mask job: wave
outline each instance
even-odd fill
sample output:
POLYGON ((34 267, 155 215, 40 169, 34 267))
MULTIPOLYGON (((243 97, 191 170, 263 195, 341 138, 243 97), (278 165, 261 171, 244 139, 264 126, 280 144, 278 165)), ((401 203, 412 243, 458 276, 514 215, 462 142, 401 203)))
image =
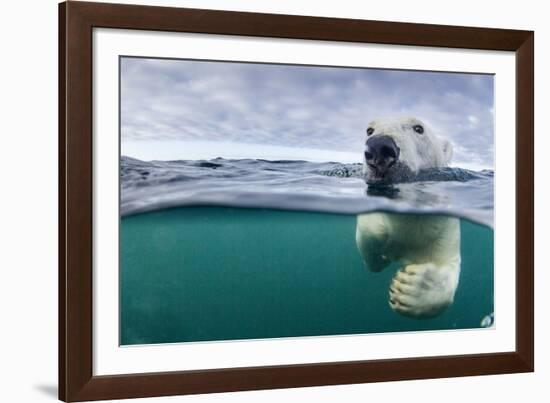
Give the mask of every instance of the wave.
POLYGON ((314 162, 294 160, 230 159, 217 158, 208 160, 144 161, 124 156, 120 159, 121 193, 120 211, 123 216, 166 208, 182 206, 202 205, 285 209, 350 214, 357 214, 380 210, 407 213, 446 214, 455 215, 492 227, 493 223, 493 170, 474 171, 458 168, 431 169, 419 172, 413 181, 391 185, 377 186, 366 186, 362 176, 362 164, 348 164, 336 162, 314 162))

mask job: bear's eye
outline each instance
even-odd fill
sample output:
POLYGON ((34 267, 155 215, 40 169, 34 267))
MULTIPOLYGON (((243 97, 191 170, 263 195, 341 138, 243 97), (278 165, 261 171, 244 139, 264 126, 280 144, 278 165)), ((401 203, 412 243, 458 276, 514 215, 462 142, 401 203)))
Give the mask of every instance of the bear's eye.
POLYGON ((423 134, 424 132, 424 128, 420 125, 415 125, 414 127, 413 125, 413 129, 416 133, 423 134))
POLYGON ((369 136, 373 134, 374 132, 374 128, 370 127, 366 130, 367 135, 369 136))

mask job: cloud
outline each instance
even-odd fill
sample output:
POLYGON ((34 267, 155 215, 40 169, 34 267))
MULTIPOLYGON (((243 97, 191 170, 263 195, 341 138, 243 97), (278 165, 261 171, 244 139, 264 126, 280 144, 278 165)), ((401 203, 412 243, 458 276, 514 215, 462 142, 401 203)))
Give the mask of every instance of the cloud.
MULTIPOLYGON (((122 142, 143 143, 144 147, 154 141, 241 143, 280 147, 294 147, 352 153, 362 149, 368 122, 379 117, 401 115, 412 115, 424 120, 437 132, 450 138, 455 145, 455 160, 493 166, 493 76, 485 75, 348 68, 316 67, 264 64, 132 58, 123 58, 121 64, 121 126, 122 142)), ((182 149, 182 158, 193 158, 187 155, 182 149)))

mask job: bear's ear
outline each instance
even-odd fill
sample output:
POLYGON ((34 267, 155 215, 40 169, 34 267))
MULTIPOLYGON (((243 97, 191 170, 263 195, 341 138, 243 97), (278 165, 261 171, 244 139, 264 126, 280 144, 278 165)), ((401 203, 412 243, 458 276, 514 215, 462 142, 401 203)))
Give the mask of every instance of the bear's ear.
POLYGON ((453 154, 453 148, 452 143, 448 140, 443 138, 442 143, 442 144, 444 159, 445 164, 449 164, 451 161, 453 154))

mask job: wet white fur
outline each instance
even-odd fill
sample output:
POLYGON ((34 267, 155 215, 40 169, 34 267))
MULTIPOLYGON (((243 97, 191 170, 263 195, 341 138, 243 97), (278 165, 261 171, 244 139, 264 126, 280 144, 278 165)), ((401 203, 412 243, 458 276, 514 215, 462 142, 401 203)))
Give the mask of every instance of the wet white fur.
MULTIPOLYGON (((460 224, 458 219, 449 216, 399 214, 395 213, 371 213, 357 216, 356 242, 360 253, 367 267, 373 271, 380 271, 393 262, 399 262, 402 266, 393 277, 389 291, 389 302, 392 309, 404 315, 414 317, 432 317, 439 314, 452 303, 459 282, 460 266, 460 224)), ((426 168, 447 166, 452 156, 451 144, 447 140, 435 137, 421 121, 413 118, 376 120, 368 126, 375 129, 374 135, 381 133, 392 137, 400 149, 400 159, 407 163, 413 172, 426 168), (416 134, 412 128, 415 124, 421 124, 425 130, 424 134, 416 134)))
MULTIPOLYGON (((415 118, 408 117, 404 118, 388 118, 375 120, 369 123, 368 127, 374 129, 373 134, 366 139, 381 135, 391 136, 400 150, 400 154, 399 159, 400 163, 406 164, 412 172, 417 172, 422 169, 447 166, 450 162, 452 158, 452 144, 446 139, 436 136, 423 122, 415 118), (416 133, 413 128, 416 124, 423 126, 424 130, 423 134, 416 133)), ((366 170, 366 164, 364 164, 364 170, 366 170)))

